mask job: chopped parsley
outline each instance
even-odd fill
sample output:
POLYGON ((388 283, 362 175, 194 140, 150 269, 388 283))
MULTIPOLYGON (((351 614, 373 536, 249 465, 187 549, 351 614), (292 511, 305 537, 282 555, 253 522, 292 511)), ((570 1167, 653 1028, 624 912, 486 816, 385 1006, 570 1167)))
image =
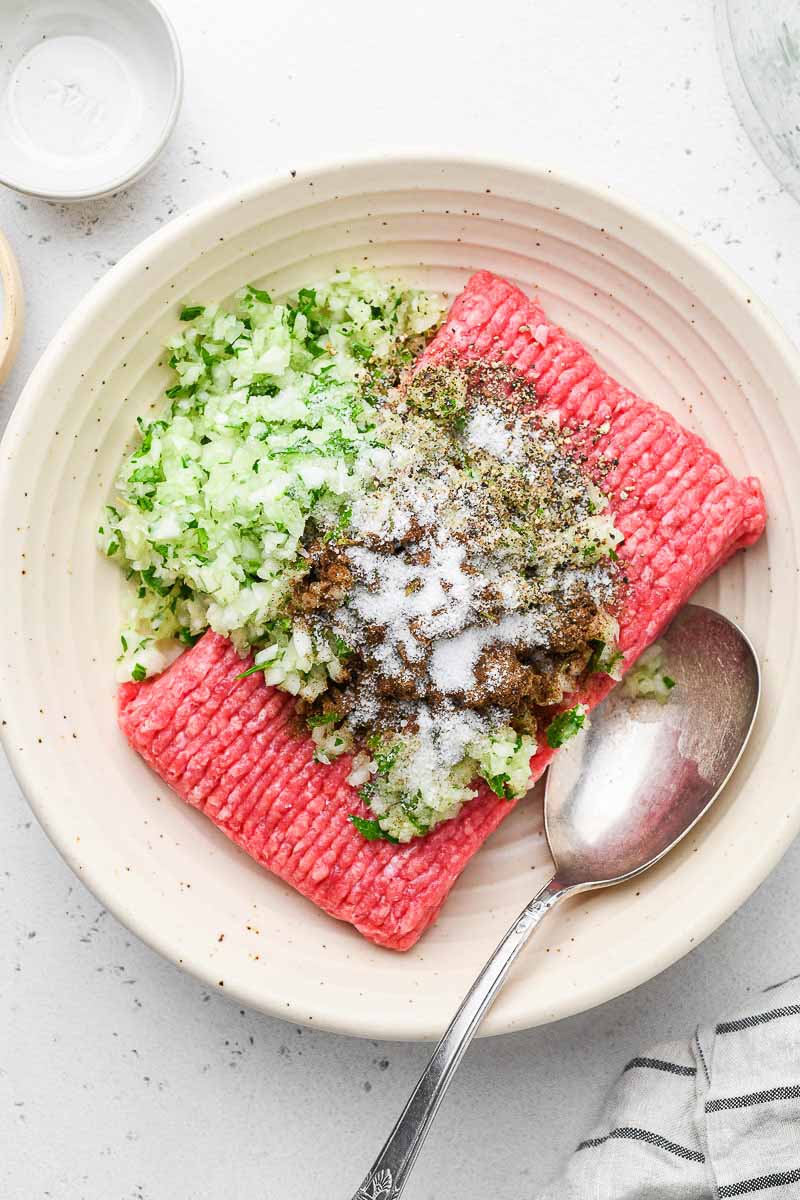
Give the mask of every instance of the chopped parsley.
POLYGON ((377 765, 377 774, 382 777, 388 777, 397 759, 400 749, 400 745, 396 744, 387 750, 376 752, 375 757, 375 761, 377 765))
POLYGON ((546 732, 547 743, 551 748, 556 749, 562 746, 564 742, 575 736, 584 725, 587 713, 585 706, 578 705, 570 709, 558 714, 548 726, 546 732))
POLYGON ((248 393, 250 397, 259 396, 263 396, 274 397, 278 395, 280 389, 276 384, 263 375, 255 375, 249 386, 248 393))
POLYGON ((256 663, 235 677, 235 681, 239 681, 257 673, 265 671, 271 664, 268 661, 263 663, 256 663))
POLYGON ((361 818, 355 814, 351 814, 348 819, 365 840, 369 841, 384 840, 398 845, 398 839, 385 832, 381 827, 378 821, 374 819, 361 818))
POLYGON ((311 714, 307 719, 307 726, 312 729, 320 726, 337 722, 340 718, 340 714, 336 711, 319 714, 311 714))
POLYGON ((272 301, 270 294, 265 290, 257 288, 252 285, 248 285, 247 290, 249 294, 262 303, 271 305, 272 301))
POLYGON ((513 799, 515 794, 513 790, 509 785, 510 777, 507 773, 502 773, 494 776, 483 776, 488 786, 499 798, 507 800, 513 799))
POLYGON ((602 640, 593 639, 589 643, 592 648, 592 653, 586 668, 588 674, 603 673, 612 676, 616 668, 623 658, 623 654, 602 640))
POLYGON ((342 638, 338 635, 334 635, 333 642, 333 649, 336 656, 341 659, 346 658, 352 654, 352 650, 342 638))

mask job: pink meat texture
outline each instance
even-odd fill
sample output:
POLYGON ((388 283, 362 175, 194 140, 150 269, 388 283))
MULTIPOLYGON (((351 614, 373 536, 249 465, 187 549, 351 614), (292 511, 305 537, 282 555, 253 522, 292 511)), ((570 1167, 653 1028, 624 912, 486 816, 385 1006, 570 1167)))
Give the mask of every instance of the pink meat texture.
MULTIPOLYGON (((409 949, 436 917, 454 882, 481 844, 514 807, 485 789, 454 818, 407 846, 365 841, 348 820, 349 814, 370 815, 346 780, 350 767, 348 756, 328 766, 313 762, 313 742, 293 723, 293 698, 264 684, 261 675, 239 678, 246 665, 227 640, 210 631, 159 677, 120 689, 119 721, 131 745, 181 798, 198 809, 253 858, 334 917, 347 921, 374 943, 397 950, 409 949)), ((754 543, 764 528, 767 513, 757 480, 736 480, 703 442, 654 405, 643 401, 609 377, 580 344, 550 322, 538 304, 509 282, 482 271, 471 278, 420 364, 483 357, 507 362, 535 381, 540 403, 573 431, 590 472, 600 459, 616 463, 603 482, 625 541, 620 551, 630 583, 621 620, 621 645, 627 665, 653 640, 702 581, 736 550, 754 543)), ((612 686, 606 676, 594 676, 580 700, 592 707, 612 686)), ((544 745, 531 763, 534 777, 539 777, 554 753, 544 745)))

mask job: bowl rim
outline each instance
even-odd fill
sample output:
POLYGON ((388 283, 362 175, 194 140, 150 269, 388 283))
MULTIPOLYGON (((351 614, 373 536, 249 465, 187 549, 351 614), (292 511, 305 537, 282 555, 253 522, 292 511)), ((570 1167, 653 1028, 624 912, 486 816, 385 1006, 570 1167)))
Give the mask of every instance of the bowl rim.
MULTIPOLYGON (((61 326, 30 374, 0 442, 0 450, 32 429, 41 379, 47 378, 63 351, 111 293, 172 240, 224 212, 264 194, 363 168, 389 166, 411 170, 416 165, 442 168, 442 173, 463 168, 504 172, 535 185, 548 181, 589 199, 613 205, 616 211, 677 245, 694 266, 711 273, 722 288, 735 294, 771 345, 800 379, 800 352, 765 305, 729 266, 675 223, 617 195, 611 188, 599 188, 565 172, 501 156, 475 155, 429 148, 390 151, 378 156, 367 151, 344 159, 327 158, 268 173, 196 204, 129 250, 90 290, 61 326)), ((589 1010, 646 982, 677 961, 719 927, 769 875, 800 829, 800 805, 793 818, 773 828, 773 835, 753 847, 750 872, 738 875, 735 899, 712 890, 697 917, 690 947, 680 927, 659 939, 658 952, 626 963, 623 968, 582 988, 578 1002, 566 998, 554 1020, 589 1010)), ((126 906, 100 868, 91 862, 82 862, 69 840, 60 837, 49 821, 53 806, 37 796, 35 782, 29 779, 28 763, 11 742, 12 727, 0 725, 0 739, 13 772, 35 816, 65 862, 119 922, 170 962, 177 964, 171 938, 126 906)), ((276 987, 268 993, 244 983, 224 988, 229 999, 282 1019, 337 1033, 377 1039, 412 1041, 437 1039, 443 1029, 427 1016, 402 1029, 384 1021, 378 1013, 368 1022, 361 1016, 357 1028, 337 1004, 318 997, 315 1003, 288 1012, 276 987)), ((179 967, 216 992, 214 970, 184 945, 179 967)), ((510 1014, 501 1020, 489 1015, 479 1035, 490 1036, 531 1028, 535 1023, 510 1014)), ((10 472, 0 468, 0 513, 10 501, 10 472)), ((11 641, 11 631, 0 622, 0 646, 11 641)))
POLYGON ((108 197, 139 180, 149 171, 164 149, 175 127, 182 103, 184 90, 184 63, 179 41, 173 24, 160 0, 136 0, 139 6, 147 6, 159 19, 167 35, 174 71, 171 103, 157 141, 153 143, 146 156, 130 169, 102 186, 100 190, 93 189, 73 190, 68 189, 52 190, 35 189, 22 184, 0 171, 0 184, 22 195, 54 202, 67 203, 91 201, 108 197))

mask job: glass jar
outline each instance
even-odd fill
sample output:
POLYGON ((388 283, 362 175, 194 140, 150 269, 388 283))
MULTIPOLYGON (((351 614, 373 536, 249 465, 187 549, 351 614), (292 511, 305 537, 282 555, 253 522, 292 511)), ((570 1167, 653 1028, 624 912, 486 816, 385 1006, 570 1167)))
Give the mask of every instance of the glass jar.
POLYGON ((740 119, 759 152, 776 177, 796 198, 800 200, 800 3, 796 0, 714 0, 718 46, 727 85, 740 119))

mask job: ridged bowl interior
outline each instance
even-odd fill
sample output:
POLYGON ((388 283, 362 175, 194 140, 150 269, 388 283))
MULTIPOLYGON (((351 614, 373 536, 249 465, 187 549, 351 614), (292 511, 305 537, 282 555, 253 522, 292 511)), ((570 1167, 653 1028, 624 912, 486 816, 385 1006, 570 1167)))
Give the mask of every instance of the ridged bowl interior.
POLYGON ((453 295, 475 268, 491 268, 538 292, 549 313, 582 339, 613 374, 705 436, 735 472, 761 477, 771 517, 766 538, 703 587, 701 599, 741 623, 756 645, 764 668, 764 700, 756 731, 736 775, 712 813, 675 853, 635 884, 580 898, 551 917, 519 965, 484 1026, 486 1034, 522 1028, 584 1010, 649 978, 689 950, 726 918, 764 878, 797 831, 793 706, 780 701, 797 679, 797 524, 799 475, 796 356, 781 333, 740 282, 675 231, 583 186, 543 172, 438 158, 380 160, 300 173, 236 192, 191 212, 143 243, 97 285, 58 335, 24 389, 1 449, 0 520, 5 543, 0 663, 4 745, 39 820, 75 872, 122 921, 168 958, 244 1003, 301 1022, 366 1036, 414 1039, 437 1036, 498 937, 546 877, 549 865, 537 796, 519 807, 466 869, 434 928, 405 956, 375 948, 264 872, 175 796, 130 752, 115 723, 114 663, 118 645, 120 578, 94 550, 98 513, 138 415, 157 407, 168 376, 160 347, 177 328, 180 301, 223 299, 248 280, 279 292, 324 276, 336 266, 368 265, 453 295))

